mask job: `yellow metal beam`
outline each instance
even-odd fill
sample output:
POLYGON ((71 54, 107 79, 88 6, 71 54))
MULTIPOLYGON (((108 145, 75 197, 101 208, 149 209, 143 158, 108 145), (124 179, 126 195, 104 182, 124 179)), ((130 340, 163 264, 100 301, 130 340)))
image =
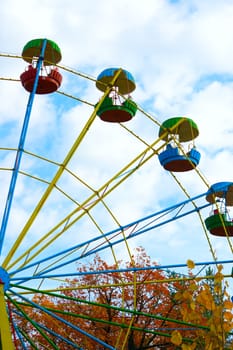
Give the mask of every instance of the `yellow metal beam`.
POLYGON ((16 349, 14 347, 10 329, 10 327, 6 306, 4 295, 4 284, 0 282, 0 349, 3 350, 12 350, 16 349))

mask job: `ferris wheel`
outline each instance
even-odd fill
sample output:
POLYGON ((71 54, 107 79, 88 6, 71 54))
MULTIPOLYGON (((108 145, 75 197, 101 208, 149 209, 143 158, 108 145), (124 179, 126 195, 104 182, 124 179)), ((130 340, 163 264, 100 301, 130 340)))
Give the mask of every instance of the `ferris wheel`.
MULTIPOLYGON (((95 78, 60 65, 62 55, 59 46, 50 39, 33 39, 25 45, 20 56, 1 54, 3 59, 25 62, 27 66, 18 79, 2 77, 4 84, 17 84, 17 89, 23 92, 23 103, 27 101, 23 124, 16 128, 11 122, 4 131, 2 139, 6 144, 1 144, 1 178, 3 185, 1 204, 2 218, 0 234, 0 248, 2 259, 0 270, 1 292, 0 349, 89 349, 87 345, 76 342, 71 336, 53 328, 53 320, 62 327, 68 327, 71 333, 75 332, 99 349, 124 349, 130 329, 163 337, 169 337, 171 333, 168 326, 157 330, 135 327, 132 320, 141 313, 131 310, 125 306, 125 273, 133 273, 133 293, 129 296, 133 305, 136 299, 137 272, 149 270, 161 270, 177 273, 175 279, 180 280, 182 274, 178 270, 186 267, 186 262, 143 267, 135 263, 132 247, 143 245, 142 238, 146 236, 152 245, 150 232, 159 234, 179 221, 195 215, 202 236, 210 253, 210 260, 196 262, 196 266, 200 269, 221 263, 228 265, 232 260, 218 260, 212 238, 224 239, 231 255, 233 251, 231 239, 233 235, 233 222, 229 213, 229 207, 233 206, 233 182, 225 181, 210 185, 197 167, 201 161, 201 152, 195 142, 199 135, 198 125, 191 119, 181 116, 169 118, 162 122, 158 121, 135 102, 132 95, 136 87, 135 79, 128 70, 116 67, 106 68, 95 78), (74 315, 73 311, 64 312, 44 306, 33 295, 56 298, 58 304, 62 300, 82 303, 90 308, 107 308, 121 313, 121 320, 105 322, 101 315, 97 319, 83 314, 74 315), (150 193, 155 189, 150 187, 151 169, 158 170, 169 177, 181 194, 167 205, 157 209, 147 202, 146 193, 150 193), (101 276, 118 274, 119 281, 115 283, 121 291, 121 306, 107 305, 91 298, 91 288, 105 289, 101 276), (96 285, 87 287, 82 300, 64 293, 66 280, 82 276, 95 276, 96 285), (86 331, 80 323, 80 318, 114 326, 119 332, 116 342, 108 342, 96 333, 86 331), (77 91, 82 90, 84 80, 99 95, 99 100, 93 102, 61 90, 64 81, 64 86, 71 75, 73 84, 77 84, 77 91), (77 271, 77 263, 87 265, 97 254, 113 262, 104 269, 77 271), (67 102, 72 110, 78 104, 77 129, 70 131, 68 117, 62 118, 61 113, 67 102), (37 107, 42 112, 43 97, 50 107, 50 98, 57 107, 46 112, 53 114, 52 122, 43 120, 49 115, 36 115, 37 122, 31 126, 37 107), (203 193, 194 193, 183 181, 183 174, 199 178, 203 193), (31 316, 32 309, 49 317, 50 321, 47 326, 31 316), (120 266, 119 261, 126 255, 131 265, 124 268, 120 266), (45 123, 44 133, 40 132, 39 121, 45 123), (34 337, 38 332, 44 341, 38 342, 34 337), (29 323, 32 330, 28 335, 25 323, 29 323), (54 130, 51 136, 47 135, 46 128, 54 130), (60 345, 56 345, 55 336, 59 339, 60 345), (137 124, 137 117, 142 121, 137 124), (14 139, 13 147, 9 144, 14 139)), ((167 316, 161 315, 156 319, 165 322, 167 316)), ((153 314, 143 312, 144 321, 153 314)), ((77 282, 72 289, 83 290, 77 282)), ((174 325, 178 321, 169 319, 174 325)))

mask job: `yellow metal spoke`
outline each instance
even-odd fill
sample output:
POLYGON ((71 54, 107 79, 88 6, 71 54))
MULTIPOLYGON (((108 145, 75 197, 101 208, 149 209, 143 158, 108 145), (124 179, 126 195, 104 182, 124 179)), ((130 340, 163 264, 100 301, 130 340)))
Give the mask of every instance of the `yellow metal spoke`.
POLYGON ((1 350, 14 350, 14 346, 12 340, 9 321, 7 312, 6 308, 6 304, 4 294, 4 284, 2 283, 0 283, 0 338, 1 350))

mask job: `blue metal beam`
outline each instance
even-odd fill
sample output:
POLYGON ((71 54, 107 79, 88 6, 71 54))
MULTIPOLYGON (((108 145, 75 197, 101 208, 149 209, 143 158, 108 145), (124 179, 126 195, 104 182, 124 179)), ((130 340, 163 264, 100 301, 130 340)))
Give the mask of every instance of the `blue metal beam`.
MULTIPOLYGON (((26 265, 22 268, 18 268, 10 273, 12 275, 21 271, 50 260, 58 257, 83 247, 99 240, 105 238, 114 234, 120 232, 133 226, 143 222, 161 215, 161 214, 165 215, 165 214, 177 209, 181 208, 190 203, 206 195, 206 192, 201 194, 194 197, 171 206, 167 208, 151 214, 139 219, 125 225, 119 227, 104 234, 102 234, 91 239, 83 242, 71 247, 40 260, 34 263, 26 265)), ((136 231, 127 238, 131 238, 142 233, 144 233, 158 226, 164 225, 164 221, 152 227, 151 226, 144 229, 142 228, 136 231)), ((189 211, 182 215, 176 215, 171 219, 165 222, 167 223, 170 221, 178 219, 183 216, 187 215, 196 211, 199 211, 207 206, 212 205, 209 203, 201 207, 196 208, 190 211, 189 211)), ((109 248, 109 243, 108 246, 109 248)))
MULTIPOLYGON (((59 273, 48 275, 50 274, 31 275, 33 276, 15 277, 11 278, 11 282, 14 281, 19 280, 19 279, 23 281, 26 280, 26 281, 34 279, 55 278, 75 277, 79 276, 92 275, 97 275, 117 273, 135 272, 140 271, 162 270, 166 272, 166 271, 171 269, 172 268, 187 268, 187 263, 178 263, 180 264, 164 265, 147 266, 139 267, 133 267, 117 269, 99 270, 91 271, 93 270, 82 272, 78 271, 74 273, 70 273, 68 272, 63 274, 59 273)), ((226 264, 232 264, 233 260, 222 260, 218 261, 213 261, 195 262, 195 266, 204 266, 226 264)), ((17 284, 12 286, 17 287, 17 284)))
POLYGON ((33 102, 38 84, 40 71, 44 57, 47 41, 48 40, 44 39, 42 45, 40 56, 37 62, 37 69, 34 83, 32 91, 29 96, 28 102, 26 110, 23 124, 20 137, 13 170, 11 180, 9 187, 7 198, 3 215, 0 232, 0 255, 1 253, 4 241, 6 230, 9 218, 11 207, 15 189, 20 166, 21 159, 23 154, 25 141, 31 113, 33 102))

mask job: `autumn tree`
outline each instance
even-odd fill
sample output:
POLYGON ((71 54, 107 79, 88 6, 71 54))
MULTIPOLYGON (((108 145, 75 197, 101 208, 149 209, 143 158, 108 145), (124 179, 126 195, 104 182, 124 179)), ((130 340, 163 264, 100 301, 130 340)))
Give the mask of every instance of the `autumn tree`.
MULTIPOLYGON (((192 344, 183 343, 184 334, 177 330, 173 332, 171 340, 178 347, 175 349, 190 350, 196 349, 201 350, 217 350, 232 349, 233 345, 232 334, 231 332, 233 327, 233 304, 230 299, 230 297, 226 290, 226 286, 222 272, 222 265, 219 265, 215 274, 212 269, 207 269, 206 274, 206 279, 193 278, 191 272, 189 280, 184 283, 179 285, 173 296, 177 302, 176 309, 180 315, 182 320, 190 324, 197 324, 201 326, 196 328, 195 332, 191 333, 192 344)), ((191 271, 195 266, 195 264, 189 260, 188 265, 191 271)))
POLYGON ((125 264, 119 262, 109 265, 97 255, 92 262, 78 266, 77 278, 66 281, 56 293, 49 292, 35 295, 31 303, 21 303, 18 314, 25 312, 30 318, 19 322, 19 327, 24 334, 28 334, 28 349, 33 349, 30 339, 32 338, 37 349, 57 349, 66 350, 75 348, 86 350, 103 350, 107 348, 121 350, 171 349, 195 350, 220 350, 227 349, 227 335, 232 329, 232 304, 225 290, 222 296, 222 303, 216 303, 216 294, 222 293, 222 286, 223 276, 219 267, 213 282, 214 289, 210 288, 209 284, 195 279, 191 271, 195 264, 190 261, 188 262, 189 278, 183 279, 173 273, 162 271, 156 263, 151 261, 143 248, 138 248, 135 255, 125 264), (29 320, 33 320, 34 324, 29 320))

